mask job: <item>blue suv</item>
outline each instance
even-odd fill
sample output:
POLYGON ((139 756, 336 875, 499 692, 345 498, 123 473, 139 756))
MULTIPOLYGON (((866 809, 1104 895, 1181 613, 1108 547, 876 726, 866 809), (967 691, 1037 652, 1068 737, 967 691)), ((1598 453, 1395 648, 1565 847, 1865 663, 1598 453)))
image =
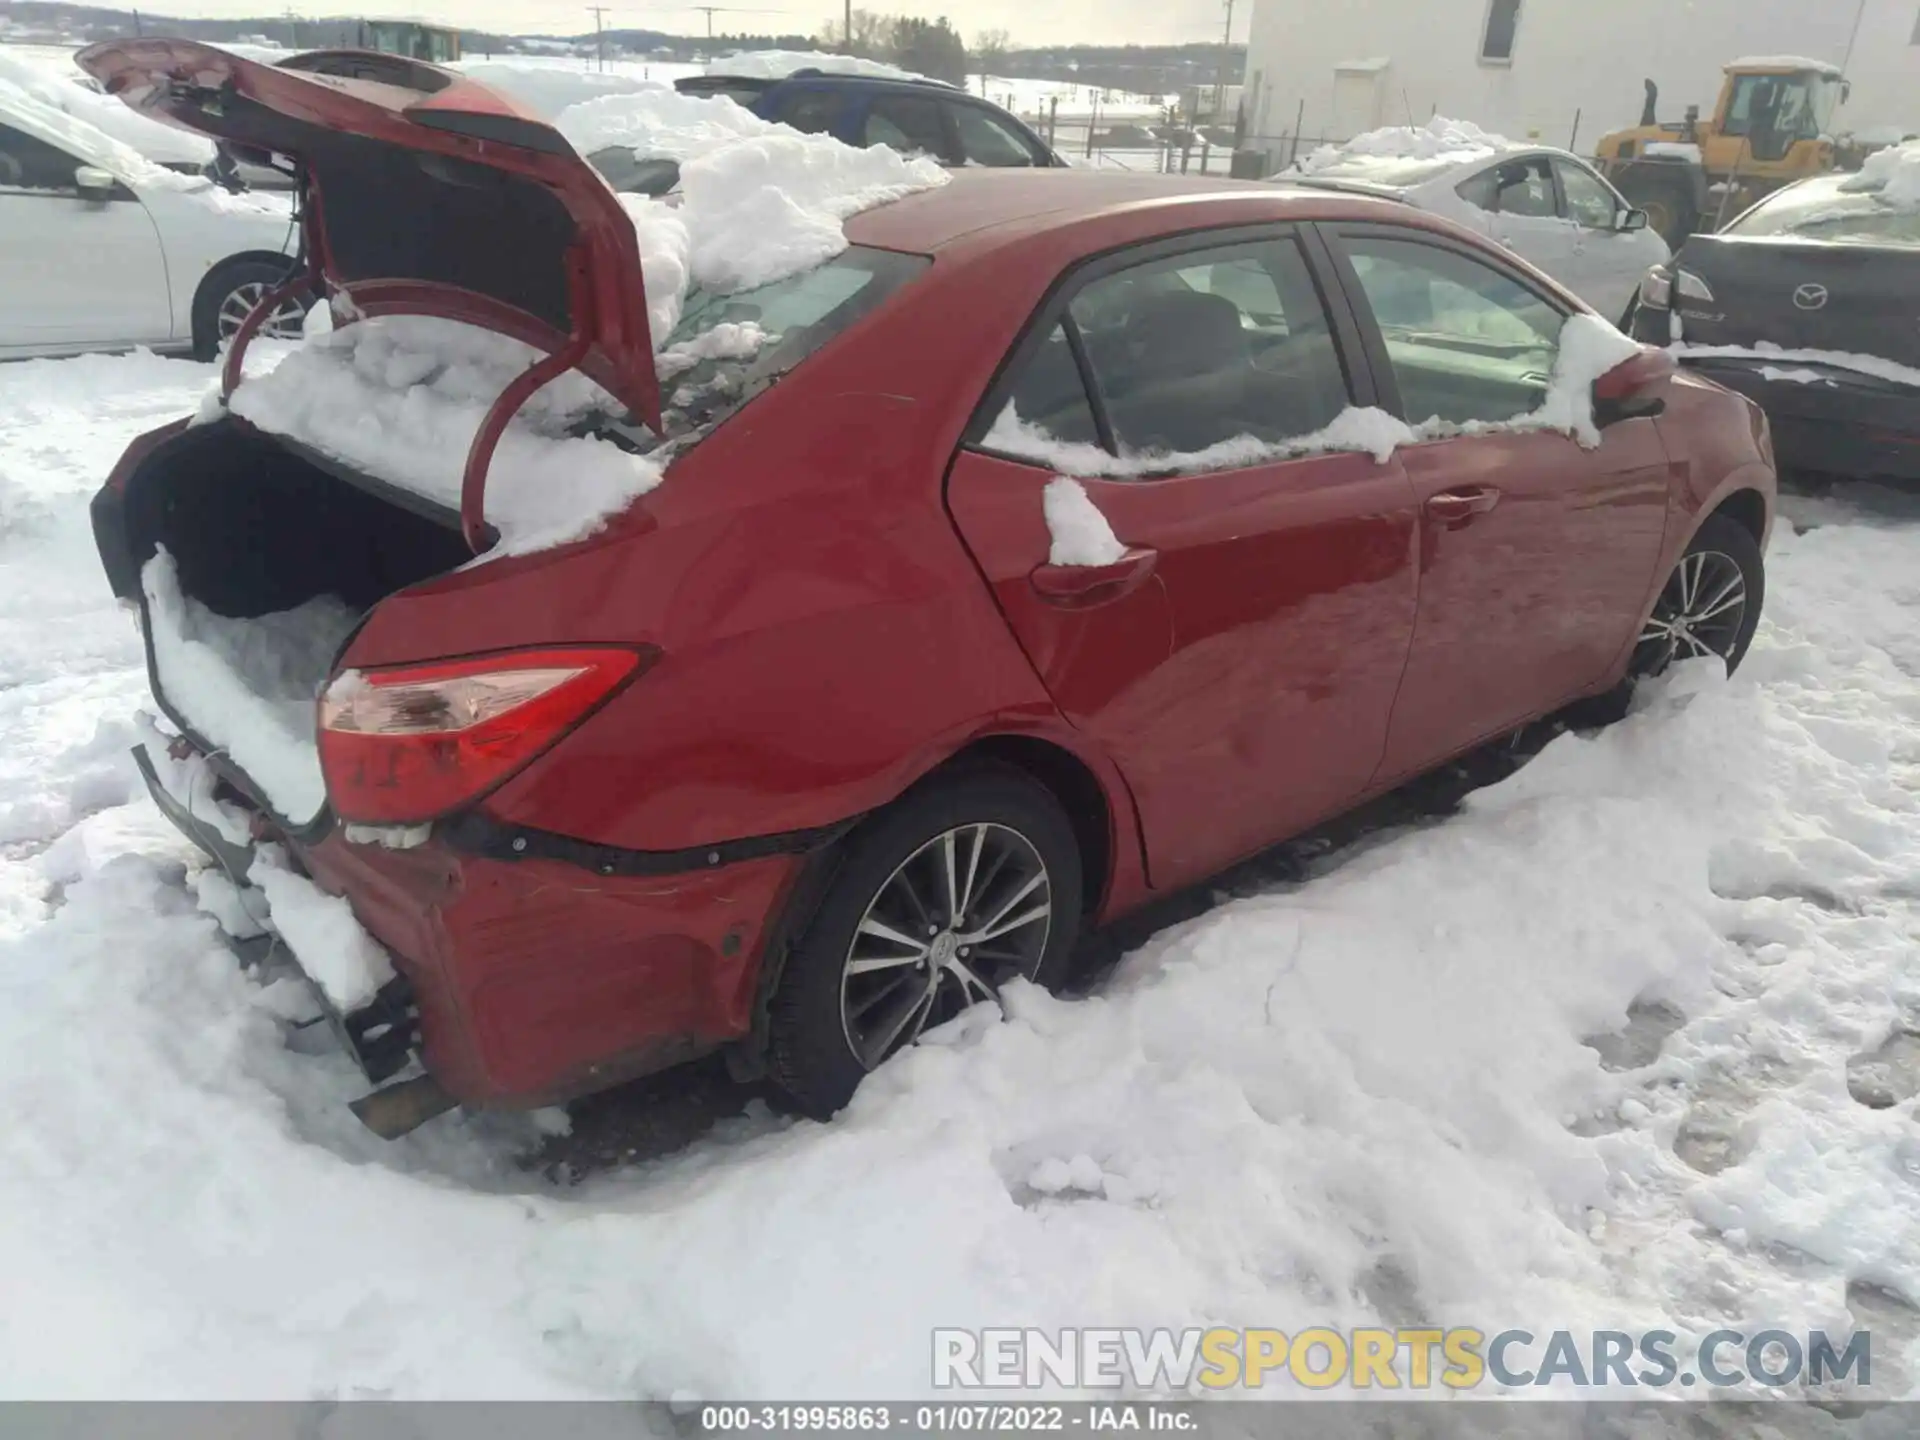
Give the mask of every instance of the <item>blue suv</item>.
POLYGON ((684 78, 674 84, 680 93, 701 96, 726 95, 762 118, 783 123, 808 133, 827 133, 856 148, 884 144, 902 152, 924 152, 951 166, 1054 167, 1064 164, 1041 138, 1008 111, 945 83, 929 79, 884 77, 803 69, 780 79, 707 75, 684 78))

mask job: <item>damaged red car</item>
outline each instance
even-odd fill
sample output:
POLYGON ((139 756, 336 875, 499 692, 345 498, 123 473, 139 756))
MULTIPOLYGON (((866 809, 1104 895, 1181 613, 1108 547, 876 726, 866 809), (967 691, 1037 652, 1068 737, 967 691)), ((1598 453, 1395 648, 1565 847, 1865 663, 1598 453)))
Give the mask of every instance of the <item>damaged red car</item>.
POLYGON ((297 160, 305 288, 352 294, 339 325, 430 315, 513 336, 539 357, 493 401, 466 454, 460 494, 437 499, 225 411, 135 441, 93 505, 100 552, 116 593, 151 613, 144 576, 164 552, 179 596, 271 652, 279 616, 323 602, 348 620, 303 681, 313 806, 292 806, 230 746, 146 613, 152 693, 177 738, 138 752, 159 805, 237 877, 263 842, 352 913, 392 963, 376 994, 332 1011, 375 1091, 361 1115, 392 1134, 447 1106, 546 1105, 715 1051, 824 1117, 893 1053, 1018 977, 1057 984, 1080 935, 1535 719, 1696 654, 1738 663, 1759 621, 1775 477, 1765 419, 1745 400, 1634 347, 1576 389, 1581 429, 1505 422, 1544 413, 1573 365, 1561 338, 1586 307, 1548 278, 1444 220, 1355 196, 1152 175, 975 172, 848 219, 848 248, 809 278, 689 307, 677 335, 778 311, 779 335, 750 358, 709 357, 701 405, 662 395, 632 219, 555 130, 450 71, 374 56, 358 78, 270 69, 185 41, 96 45, 81 62, 128 103, 252 154, 297 160), (489 465, 530 396, 572 370, 612 397, 602 429, 638 453, 671 456, 662 480, 583 539, 507 554, 488 518, 489 465), (1050 522, 1046 491, 1068 473, 1111 533, 1090 557, 1050 522))

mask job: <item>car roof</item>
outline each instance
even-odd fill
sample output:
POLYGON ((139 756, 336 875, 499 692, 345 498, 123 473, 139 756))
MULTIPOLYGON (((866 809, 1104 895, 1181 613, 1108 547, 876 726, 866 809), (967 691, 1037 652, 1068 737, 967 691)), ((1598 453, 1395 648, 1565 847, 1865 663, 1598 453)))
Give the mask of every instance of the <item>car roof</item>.
MULTIPOLYGON (((852 243, 930 255, 962 239, 984 240, 997 230, 1010 240, 1038 229, 1055 230, 1095 221, 1116 211, 1158 206, 1193 211, 1194 229, 1211 224, 1337 218, 1376 218, 1405 224, 1414 212, 1394 202, 1281 183, 1110 170, 970 167, 950 172, 950 182, 852 216, 844 227, 852 243)), ((1169 232, 1189 227, 1170 223, 1169 232)))
POLYGON ((1274 177, 1310 183, 1317 180, 1329 186, 1345 183, 1374 187, 1379 190, 1406 193, 1434 184, 1450 184, 1497 163, 1542 156, 1579 161, 1570 151, 1546 145, 1511 143, 1505 146, 1461 153, 1456 157, 1441 155, 1425 160, 1410 156, 1379 156, 1351 155, 1338 165, 1316 175, 1274 177))
POLYGON ((683 77, 675 86, 697 87, 703 82, 733 85, 749 85, 765 90, 795 82, 803 82, 816 85, 849 85, 864 88, 900 88, 918 90, 931 89, 954 96, 972 98, 965 89, 932 77, 909 75, 892 76, 804 67, 782 76, 729 75, 724 72, 708 72, 699 76, 683 77))

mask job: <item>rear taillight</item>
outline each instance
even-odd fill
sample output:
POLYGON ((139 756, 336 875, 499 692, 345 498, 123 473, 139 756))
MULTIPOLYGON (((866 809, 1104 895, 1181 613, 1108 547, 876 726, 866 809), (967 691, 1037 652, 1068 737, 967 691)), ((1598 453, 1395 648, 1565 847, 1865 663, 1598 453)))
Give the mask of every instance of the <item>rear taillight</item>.
POLYGON ((1639 303, 1647 309, 1668 309, 1671 303, 1672 279, 1671 271, 1663 265, 1656 265, 1650 269, 1643 278, 1639 294, 1639 303))
POLYGON ((512 652, 433 664, 347 672, 334 680, 320 700, 318 744, 330 802, 341 820, 371 824, 412 824, 437 818, 487 792, 530 762, 575 727, 650 661, 653 652, 608 648, 557 648, 512 652))

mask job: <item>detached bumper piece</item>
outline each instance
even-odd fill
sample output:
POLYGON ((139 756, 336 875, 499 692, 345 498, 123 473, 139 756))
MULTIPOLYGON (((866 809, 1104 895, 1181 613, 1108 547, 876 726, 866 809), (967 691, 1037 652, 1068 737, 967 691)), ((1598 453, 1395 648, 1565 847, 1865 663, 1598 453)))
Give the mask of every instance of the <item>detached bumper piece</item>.
MULTIPOLYGON (((386 983, 368 1004, 345 1014, 338 1010, 300 964, 298 953, 281 938, 273 944, 292 957, 341 1045, 355 1060, 370 1083, 378 1086, 407 1068, 420 1041, 420 1015, 411 986, 403 973, 386 983)), ((183 833, 218 863, 235 883, 244 882, 255 859, 254 845, 237 843, 218 825, 197 815, 163 783, 144 744, 131 752, 156 806, 183 833)), ((429 1076, 420 1076, 369 1094, 350 1108, 382 1138, 396 1138, 457 1103, 429 1076)))

